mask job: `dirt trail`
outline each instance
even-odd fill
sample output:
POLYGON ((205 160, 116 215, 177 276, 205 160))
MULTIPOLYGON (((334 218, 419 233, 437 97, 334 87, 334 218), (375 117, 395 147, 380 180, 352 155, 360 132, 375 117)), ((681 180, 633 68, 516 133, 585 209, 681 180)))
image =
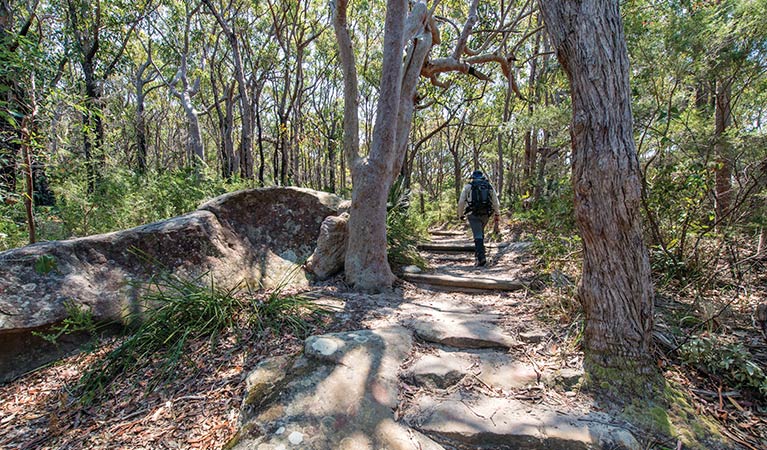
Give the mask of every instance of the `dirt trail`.
MULTIPOLYGON (((556 334, 537 321, 527 288, 504 292, 404 283, 392 294, 372 295, 337 292, 321 300, 345 309, 339 316, 362 325, 365 330, 313 336, 306 341, 304 356, 292 360, 266 361, 250 375, 249 392, 270 400, 258 402, 242 413, 243 431, 237 439, 236 449, 342 448, 439 449, 546 449, 641 448, 626 426, 603 413, 591 411, 574 387, 580 379, 579 358, 560 351, 556 334)), ((472 251, 421 250, 435 274, 467 278, 478 277, 529 282, 534 278, 526 243, 509 242, 488 247, 488 267, 474 268, 472 251)), ((468 235, 441 233, 432 235, 432 244, 471 244, 468 235)))

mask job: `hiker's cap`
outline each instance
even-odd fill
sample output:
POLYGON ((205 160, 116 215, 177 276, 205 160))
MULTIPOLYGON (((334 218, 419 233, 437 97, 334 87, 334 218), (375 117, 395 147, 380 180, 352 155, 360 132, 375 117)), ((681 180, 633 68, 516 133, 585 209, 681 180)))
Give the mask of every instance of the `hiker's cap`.
POLYGON ((483 176, 483 175, 482 171, 478 170, 476 170, 472 173, 471 178, 482 178, 483 176))

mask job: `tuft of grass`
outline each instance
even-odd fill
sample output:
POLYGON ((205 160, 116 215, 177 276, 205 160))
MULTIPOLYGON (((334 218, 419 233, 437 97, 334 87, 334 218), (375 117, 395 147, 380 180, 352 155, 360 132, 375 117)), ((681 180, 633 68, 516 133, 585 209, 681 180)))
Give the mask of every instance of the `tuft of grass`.
MULTIPOLYGON (((75 390, 81 403, 89 404, 105 393, 120 376, 144 372, 148 373, 147 392, 171 381, 181 363, 192 360, 185 352, 188 342, 207 338, 213 343, 223 331, 236 329, 239 324, 247 324, 262 332, 270 329, 278 333, 290 332, 298 337, 304 337, 312 331, 317 318, 330 313, 330 308, 313 303, 309 297, 299 294, 283 294, 286 282, 269 292, 253 292, 249 289, 244 290, 242 283, 231 289, 224 289, 214 283, 212 277, 206 282, 207 274, 193 279, 185 279, 169 273, 163 273, 141 286, 146 293, 140 298, 138 311, 129 316, 133 332, 116 340, 111 348, 89 366, 78 382, 75 390)), ((74 307, 75 314, 64 322, 66 329, 60 329, 54 338, 77 331, 95 331, 92 316, 74 307)))

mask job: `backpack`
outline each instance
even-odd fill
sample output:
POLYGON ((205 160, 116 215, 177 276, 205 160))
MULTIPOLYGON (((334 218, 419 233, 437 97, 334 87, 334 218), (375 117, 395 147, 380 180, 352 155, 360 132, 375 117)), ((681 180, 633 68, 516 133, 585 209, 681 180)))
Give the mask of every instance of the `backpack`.
POLYGON ((493 207, 490 195, 492 188, 489 182, 485 179, 475 179, 471 181, 471 189, 469 199, 469 204, 468 209, 476 215, 489 215, 493 209, 493 207))

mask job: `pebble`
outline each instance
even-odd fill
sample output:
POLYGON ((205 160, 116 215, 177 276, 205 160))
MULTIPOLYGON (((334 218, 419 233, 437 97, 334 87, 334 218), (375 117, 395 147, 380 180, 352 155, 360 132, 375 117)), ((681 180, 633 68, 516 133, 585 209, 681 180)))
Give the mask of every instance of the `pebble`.
POLYGON ((295 431, 288 436, 288 440, 291 444, 296 445, 297 445, 303 442, 303 434, 299 432, 295 431))

